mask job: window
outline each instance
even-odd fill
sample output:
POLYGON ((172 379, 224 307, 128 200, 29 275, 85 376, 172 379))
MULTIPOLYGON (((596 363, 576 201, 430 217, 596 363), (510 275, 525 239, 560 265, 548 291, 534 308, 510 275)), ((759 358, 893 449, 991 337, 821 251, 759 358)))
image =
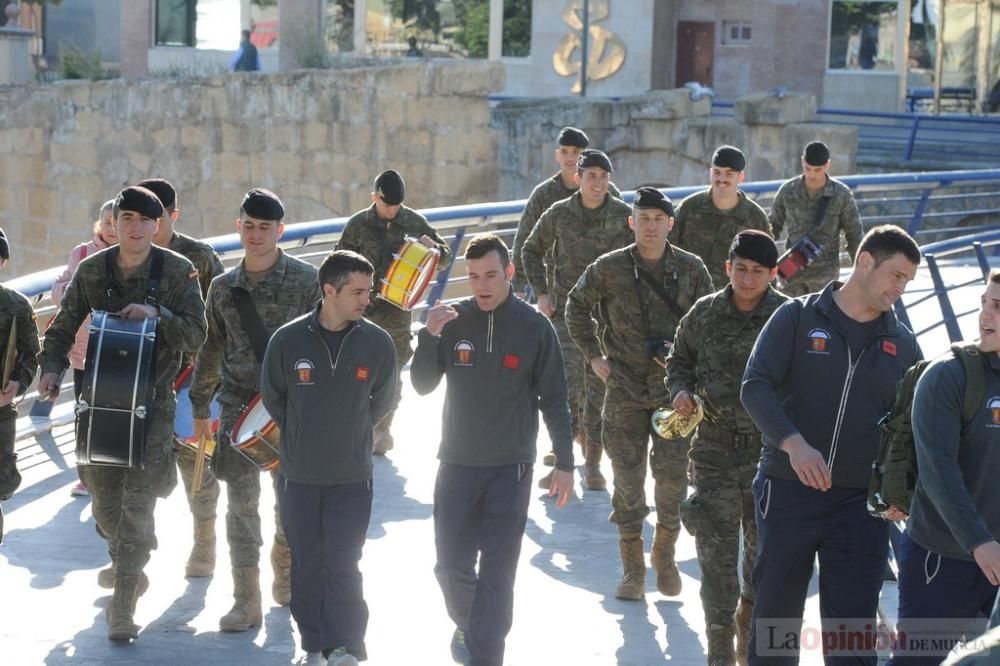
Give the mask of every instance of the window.
POLYGON ((861 70, 894 71, 898 26, 898 5, 896 1, 851 0, 833 0, 831 12, 829 66, 830 70, 861 70))
POLYGON ((325 38, 327 50, 332 53, 345 53, 353 51, 354 41, 354 0, 327 0, 326 5, 325 30, 325 38))
POLYGON ((532 0, 501 0, 503 4, 502 56, 509 57, 526 57, 530 55, 532 20, 532 0))
POLYGON ((745 45, 751 43, 752 32, 751 23, 746 21, 722 21, 722 45, 745 45))
POLYGON ((368 0, 368 11, 366 27, 367 42, 373 54, 394 56, 463 57, 486 58, 489 33, 489 0, 368 0))
POLYGON ((177 46, 195 46, 195 41, 196 8, 197 0, 156 0, 155 35, 156 45, 177 46))

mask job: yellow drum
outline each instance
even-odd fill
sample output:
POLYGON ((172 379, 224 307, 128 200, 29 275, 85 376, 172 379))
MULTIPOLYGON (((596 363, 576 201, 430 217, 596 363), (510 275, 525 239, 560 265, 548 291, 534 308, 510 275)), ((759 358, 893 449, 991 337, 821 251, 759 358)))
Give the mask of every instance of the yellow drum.
POLYGON ((240 453, 263 471, 271 471, 277 469, 280 463, 279 452, 280 429, 267 411, 258 394, 253 399, 233 427, 230 444, 240 453))
POLYGON ((379 297, 408 312, 418 305, 435 273, 439 260, 439 251, 435 248, 429 248, 413 239, 407 239, 394 256, 394 259, 382 281, 379 297))

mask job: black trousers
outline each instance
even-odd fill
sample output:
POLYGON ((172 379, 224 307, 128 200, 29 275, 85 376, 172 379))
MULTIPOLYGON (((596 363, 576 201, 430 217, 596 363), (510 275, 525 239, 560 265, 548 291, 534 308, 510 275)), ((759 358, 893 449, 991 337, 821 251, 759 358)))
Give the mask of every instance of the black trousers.
POLYGON ((303 650, 313 652, 344 647, 359 660, 366 659, 365 635, 369 616, 368 608, 363 596, 363 583, 359 565, 372 510, 373 486, 371 480, 353 484, 329 486, 297 483, 280 478, 278 485, 282 498, 280 505, 286 535, 291 551, 291 612, 300 630, 303 650))
POLYGON ((526 463, 492 467, 473 467, 441 463, 436 481, 434 497, 434 519, 437 560, 435 570, 450 618, 466 635, 466 644, 471 657, 470 666, 502 666, 505 639, 513 623, 513 590, 531 490, 532 466, 526 463), (476 572, 477 555, 480 566, 476 572))
POLYGON ((753 666, 797 664, 799 655, 798 643, 806 647, 809 641, 806 633, 799 634, 808 587, 817 557, 819 561, 819 587, 822 630, 837 637, 841 624, 845 624, 845 640, 824 650, 825 664, 876 666, 875 648, 855 639, 855 631, 864 632, 865 625, 875 626, 878 600, 888 549, 888 523, 867 513, 867 490, 836 487, 824 492, 807 487, 797 480, 779 479, 759 473, 752 484, 758 533, 758 551, 752 577, 756 594, 747 661, 753 666))

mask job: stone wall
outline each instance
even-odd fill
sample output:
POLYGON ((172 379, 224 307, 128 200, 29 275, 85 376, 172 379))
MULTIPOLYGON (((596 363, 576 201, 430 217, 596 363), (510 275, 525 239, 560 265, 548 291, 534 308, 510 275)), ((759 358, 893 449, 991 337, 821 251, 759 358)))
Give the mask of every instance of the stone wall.
POLYGON ((853 173, 857 148, 856 128, 816 123, 816 100, 810 94, 788 94, 780 99, 770 94, 751 95, 737 100, 733 118, 712 116, 710 98, 693 101, 686 89, 653 92, 616 101, 588 98, 567 98, 502 102, 493 111, 493 125, 500 130, 500 196, 504 199, 527 197, 533 186, 556 171, 554 148, 559 129, 567 124, 582 128, 591 136, 592 146, 606 150, 615 165, 613 180, 621 189, 631 189, 641 185, 674 186, 706 184, 711 155, 718 145, 728 143, 741 147, 748 157, 747 179, 761 181, 790 177, 800 170, 799 159, 803 146, 814 138, 826 141, 834 152, 832 170, 836 174, 853 173))
POLYGON ((491 130, 487 95, 503 88, 503 66, 466 60, 368 68, 299 71, 269 75, 242 74, 183 80, 122 80, 0 87, 0 224, 13 242, 13 260, 6 275, 18 275, 64 263, 71 247, 87 237, 100 204, 127 184, 152 175, 167 178, 178 188, 181 213, 179 229, 198 238, 232 232, 242 194, 253 185, 274 189, 285 201, 288 223, 349 214, 369 204, 372 178, 383 168, 398 168, 407 180, 407 204, 417 208, 494 200, 497 196, 497 134, 491 130))

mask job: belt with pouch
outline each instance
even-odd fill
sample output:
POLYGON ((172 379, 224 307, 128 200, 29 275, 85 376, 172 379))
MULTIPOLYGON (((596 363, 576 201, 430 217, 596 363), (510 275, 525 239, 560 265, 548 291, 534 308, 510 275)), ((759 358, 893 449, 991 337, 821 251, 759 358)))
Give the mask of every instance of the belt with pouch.
POLYGON ((735 449, 747 449, 758 447, 762 444, 762 439, 761 434, 755 431, 747 432, 742 432, 721 428, 713 424, 705 419, 698 427, 698 435, 704 436, 709 439, 723 443, 729 444, 735 449))

